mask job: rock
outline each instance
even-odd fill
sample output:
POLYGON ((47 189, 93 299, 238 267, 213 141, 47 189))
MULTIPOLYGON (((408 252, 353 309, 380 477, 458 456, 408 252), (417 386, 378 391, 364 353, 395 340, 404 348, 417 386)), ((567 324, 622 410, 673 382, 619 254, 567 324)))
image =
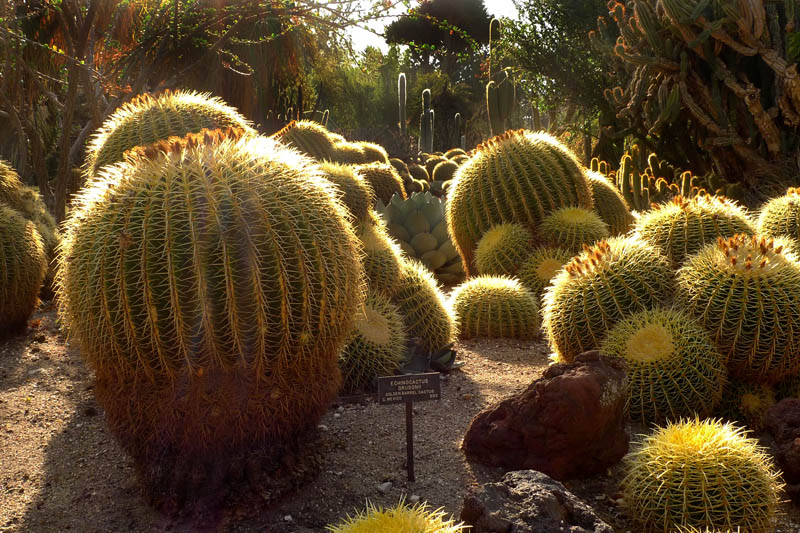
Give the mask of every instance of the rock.
POLYGON ((468 459, 508 470, 535 469, 561 481, 577 477, 588 477, 602 472, 621 459, 628 449, 628 436, 625 429, 626 415, 624 408, 627 396, 627 379, 623 361, 602 357, 597 350, 578 355, 573 364, 556 364, 549 367, 540 379, 532 383, 525 391, 488 407, 472 420, 462 443, 462 447, 468 459))
POLYGON ((387 481, 378 485, 377 489, 381 494, 385 494, 389 492, 393 485, 391 481, 387 481))
POLYGON ((409 497, 409 503, 414 504, 418 503, 420 500, 421 499, 419 495, 413 494, 409 497))
POLYGON ((518 533, 613 533, 613 528, 601 520, 588 505, 571 493, 560 483, 540 472, 533 470, 510 471, 498 482, 485 484, 471 490, 465 498, 460 518, 465 524, 473 526, 470 533, 504 533, 512 531, 518 533))
POLYGON ((765 428, 774 438, 776 451, 775 458, 783 473, 783 478, 786 484, 786 492, 795 502, 800 502, 800 398, 785 398, 768 409, 765 418, 765 428))

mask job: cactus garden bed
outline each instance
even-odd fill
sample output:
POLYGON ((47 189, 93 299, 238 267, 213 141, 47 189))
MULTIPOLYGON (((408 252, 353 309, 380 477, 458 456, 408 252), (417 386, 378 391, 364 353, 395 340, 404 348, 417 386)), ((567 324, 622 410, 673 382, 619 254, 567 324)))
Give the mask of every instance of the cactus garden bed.
MULTIPOLYGON (((465 367, 452 373, 443 381, 441 401, 415 404, 416 458, 417 482, 406 482, 403 405, 380 406, 371 400, 335 403, 320 423, 321 471, 313 480, 275 502, 269 493, 235 498, 224 512, 196 516, 180 521, 164 518, 144 502, 131 463, 109 433, 102 409, 94 402, 93 379, 76 350, 69 346, 60 332, 52 309, 36 312, 27 333, 0 343, 0 468, 0 531, 193 531, 198 529, 237 531, 317 532, 363 505, 366 499, 382 505, 394 505, 402 495, 419 497, 458 516, 464 493, 470 486, 500 478, 501 470, 469 464, 458 447, 472 417, 491 403, 525 388, 548 364, 548 351, 544 342, 488 339, 464 341, 456 345, 465 367)), ((564 483, 619 532, 632 531, 618 504, 620 469, 616 467, 605 476, 564 483)), ((795 507, 785 503, 777 532, 796 532, 800 526, 800 514, 795 507)), ((644 430, 641 425, 630 428, 634 435, 644 430)))

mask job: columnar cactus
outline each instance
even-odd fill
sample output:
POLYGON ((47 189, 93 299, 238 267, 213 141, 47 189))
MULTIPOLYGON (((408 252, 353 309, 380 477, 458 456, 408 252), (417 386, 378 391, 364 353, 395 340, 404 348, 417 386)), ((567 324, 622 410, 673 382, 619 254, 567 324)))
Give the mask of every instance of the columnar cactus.
POLYGON ((625 505, 631 517, 643 531, 669 531, 681 526, 709 528, 715 531, 745 531, 757 533, 768 533, 774 530, 782 486, 779 476, 767 451, 760 447, 757 440, 746 437, 744 429, 712 420, 691 419, 657 428, 653 434, 645 437, 640 447, 626 458, 626 476, 622 483, 625 505))
POLYGON ((257 456, 280 454, 304 429, 314 426, 340 388, 338 358, 363 302, 363 276, 356 237, 331 186, 309 159, 271 139, 205 132, 135 150, 123 164, 109 166, 97 183, 80 193, 67 223, 58 280, 60 315, 96 376, 95 393, 120 444, 133 455, 137 469, 153 493, 177 486, 214 495, 214 483, 237 470, 234 464, 255 449, 257 456))
POLYGON ((25 327, 27 320, 37 305, 39 292, 46 272, 47 258, 42 239, 33 222, 27 219, 16 210, 0 202, 0 336, 10 333, 14 333, 25 327))
POLYGON ((121 161, 125 151, 137 146, 150 144, 174 136, 181 137, 189 133, 196 133, 202 130, 229 127, 241 128, 251 133, 255 133, 246 119, 220 99, 210 95, 187 91, 166 91, 158 96, 140 95, 125 104, 107 118, 91 139, 87 152, 85 169, 88 177, 94 176, 102 167, 121 161))
POLYGON ((431 93, 429 89, 424 89, 422 93, 422 112, 420 116, 420 126, 419 151, 425 153, 433 153, 433 137, 434 115, 434 111, 431 107, 431 93))
POLYGON ((615 237, 600 242, 593 247, 586 247, 585 251, 576 257, 557 274, 545 291, 543 313, 543 327, 552 348, 562 362, 572 362, 575 356, 585 351, 598 348, 608 332, 616 323, 632 313, 656 307, 665 303, 673 294, 675 285, 673 272, 667 259, 642 241, 630 238, 615 237))
POLYGON ((405 139, 407 133, 406 105, 407 101, 406 80, 405 73, 400 73, 398 77, 398 89, 399 111, 399 122, 401 134, 405 139))
POLYGON ((738 235, 727 240, 720 238, 689 258, 678 272, 677 303, 698 319, 709 332, 726 360, 730 374, 744 380, 771 383, 800 371, 800 359, 796 356, 800 348, 800 265, 794 252, 787 251, 791 241, 785 238, 768 239, 757 236, 738 235))
POLYGON ((508 69, 502 69, 496 76, 498 81, 490 80, 486 86, 486 97, 487 115, 489 120, 490 130, 490 135, 494 136, 499 135, 508 129, 510 117, 515 101, 516 94, 514 81, 510 74, 508 69))
POLYGON ((516 279, 502 276, 477 276, 458 286, 453 290, 450 300, 458 325, 459 337, 463 339, 482 337, 505 337, 525 340, 535 338, 539 331, 540 321, 537 297, 516 279))
POLYGON ((601 347, 603 355, 622 358, 628 365, 629 397, 628 405, 631 418, 645 423, 676 419, 685 416, 708 416, 721 399, 727 373, 723 359, 707 334, 695 320, 681 311, 661 309, 641 311, 630 315, 611 329, 601 347))
POLYGON ((747 214, 737 203, 727 199, 708 195, 701 195, 688 199, 678 196, 667 202, 658 205, 641 215, 634 226, 634 232, 645 241, 659 248, 670 260, 675 267, 680 266, 687 257, 697 252, 707 244, 715 242, 718 237, 728 238, 740 233, 753 235, 755 230, 747 214))
POLYGON ((554 138, 546 134, 520 130, 509 131, 482 144, 473 153, 469 160, 459 167, 448 192, 447 213, 449 232, 469 274, 477 272, 473 263, 476 245, 481 236, 493 225, 505 222, 520 223, 532 230, 549 214, 559 208, 573 206, 591 209, 593 205, 589 184, 580 164, 574 155, 554 138))

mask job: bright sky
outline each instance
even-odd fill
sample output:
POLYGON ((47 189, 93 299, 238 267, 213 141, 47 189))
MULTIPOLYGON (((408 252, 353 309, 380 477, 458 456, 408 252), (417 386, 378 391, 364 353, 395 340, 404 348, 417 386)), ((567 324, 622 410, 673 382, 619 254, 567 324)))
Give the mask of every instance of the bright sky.
MULTIPOLYGON (((380 37, 360 28, 351 28, 349 32, 352 38, 354 48, 358 51, 362 50, 368 46, 378 47, 385 52, 389 49, 384 40, 380 37)), ((517 10, 512 0, 483 0, 487 10, 490 15, 498 18, 503 17, 516 18, 518 14, 517 10)), ((393 16, 382 21, 373 23, 369 25, 372 29, 381 30, 387 24, 393 20, 393 16)), ((404 10, 399 11, 401 14, 404 10)))

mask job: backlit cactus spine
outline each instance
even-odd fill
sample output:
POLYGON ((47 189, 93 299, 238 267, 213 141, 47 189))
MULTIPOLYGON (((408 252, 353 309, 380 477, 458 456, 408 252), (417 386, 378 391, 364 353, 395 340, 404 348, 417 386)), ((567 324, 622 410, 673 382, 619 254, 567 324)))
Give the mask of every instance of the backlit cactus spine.
POLYGON ((406 80, 405 73, 400 73, 398 77, 398 89, 399 111, 399 122, 401 134, 404 138, 407 134, 406 105, 407 101, 406 80))
POLYGON ((434 116, 434 112, 431 106, 431 94, 430 89, 425 88, 422 93, 422 112, 420 116, 420 126, 419 151, 425 153, 433 153, 433 138, 434 116))
POLYGON ((309 159, 271 139, 206 132, 136 150, 125 163, 111 166, 97 183, 80 194, 68 219, 58 278, 60 314, 96 375, 95 393, 120 444, 132 454, 139 473, 155 498, 177 486, 204 497, 216 494, 216 483, 238 473, 237 461, 278 456, 321 417, 341 385, 337 359, 363 303, 363 271, 359 262, 358 244, 343 205, 336 200, 331 186, 309 159))

